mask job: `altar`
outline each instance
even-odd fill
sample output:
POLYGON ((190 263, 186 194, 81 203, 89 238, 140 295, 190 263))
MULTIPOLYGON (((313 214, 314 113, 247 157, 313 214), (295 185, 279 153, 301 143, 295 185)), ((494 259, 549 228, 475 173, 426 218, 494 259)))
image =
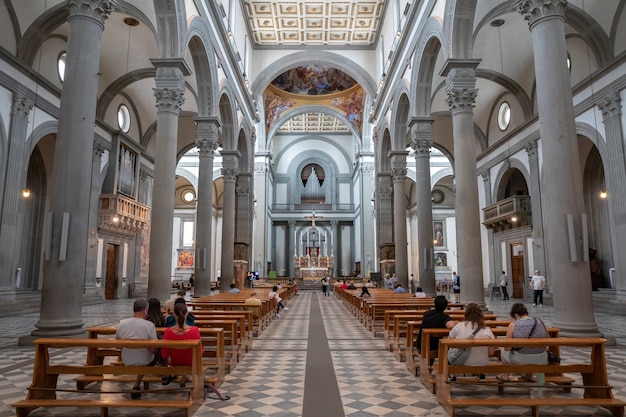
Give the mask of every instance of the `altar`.
POLYGON ((309 255, 305 256, 294 256, 294 264, 296 272, 296 276, 299 276, 305 280, 318 280, 322 278, 326 275, 331 276, 334 262, 332 256, 312 256, 309 255))
POLYGON ((308 268, 304 267, 306 268, 300 268, 301 277, 305 280, 319 280, 323 278, 324 276, 329 274, 329 272, 328 268, 308 268))
MULTIPOLYGON (((325 276, 332 277, 332 272, 334 269, 334 256, 328 256, 329 252, 326 237, 326 232, 318 232, 316 226, 316 220, 322 218, 322 216, 317 216, 314 210, 311 216, 304 217, 311 220, 311 227, 303 233, 301 242, 298 242, 297 237, 294 236, 295 241, 294 254, 293 258, 296 277, 300 277, 304 280, 319 280, 325 276), (306 235, 306 240, 303 239, 306 235)), ((331 253, 332 251, 332 233, 331 235, 331 253)))

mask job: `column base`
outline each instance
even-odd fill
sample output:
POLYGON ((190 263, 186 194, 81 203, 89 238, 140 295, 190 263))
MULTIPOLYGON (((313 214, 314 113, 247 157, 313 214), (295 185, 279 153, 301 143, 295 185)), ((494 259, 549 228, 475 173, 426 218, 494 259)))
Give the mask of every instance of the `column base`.
POLYGON ((556 321, 552 324, 556 327, 560 329, 559 333, 559 337, 570 337, 574 338, 595 337, 604 337, 603 333, 599 331, 598 326, 594 323, 590 323, 586 325, 577 323, 561 323, 556 321))
POLYGON ((31 336, 36 338, 45 337, 65 337, 80 336, 85 334, 84 324, 82 320, 68 321, 40 321, 35 325, 37 329, 31 332, 31 336))

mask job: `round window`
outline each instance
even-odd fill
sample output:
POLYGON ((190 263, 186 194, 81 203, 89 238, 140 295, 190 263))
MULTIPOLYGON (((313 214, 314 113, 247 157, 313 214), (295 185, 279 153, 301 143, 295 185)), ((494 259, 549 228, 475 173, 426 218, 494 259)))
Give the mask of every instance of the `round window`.
POLYGON ((131 121, 129 108, 124 104, 119 106, 117 114, 118 124, 119 128, 125 133, 129 132, 131 121))
POLYGON ((511 117, 511 112, 510 108, 509 103, 505 101, 500 106, 498 112, 498 116, 497 120, 499 129, 503 131, 507 129, 510 123, 511 117))
POLYGON ((182 198, 184 202, 189 203, 193 202, 195 198, 195 194, 194 192, 190 190, 187 190, 182 193, 182 198))
POLYGON ((66 62, 66 53, 64 50, 59 56, 57 62, 57 67, 58 75, 62 83, 64 81, 64 77, 66 62))

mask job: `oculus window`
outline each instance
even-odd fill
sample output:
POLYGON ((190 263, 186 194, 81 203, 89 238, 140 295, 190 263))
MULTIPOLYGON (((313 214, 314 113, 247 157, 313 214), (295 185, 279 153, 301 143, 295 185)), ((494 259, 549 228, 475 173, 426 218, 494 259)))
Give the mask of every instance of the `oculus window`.
POLYGON ((505 131, 509 127, 511 119, 511 111, 510 106, 508 102, 504 101, 500 105, 497 118, 498 126, 501 131, 505 131))
POLYGON ((130 112, 128 108, 125 104, 121 104, 118 108, 117 115, 118 126, 122 132, 126 133, 130 130, 131 121, 130 112))
POLYGON ((57 70, 60 81, 62 82, 64 81, 64 77, 66 62, 66 53, 64 50, 59 56, 57 60, 57 70))

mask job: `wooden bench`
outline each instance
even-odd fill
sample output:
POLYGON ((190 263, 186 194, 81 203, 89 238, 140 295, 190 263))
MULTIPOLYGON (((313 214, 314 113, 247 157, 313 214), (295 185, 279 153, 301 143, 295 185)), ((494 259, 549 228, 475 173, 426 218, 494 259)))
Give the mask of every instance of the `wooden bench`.
POLYGON ((43 338, 35 340, 35 356, 32 381, 25 399, 12 404, 16 411, 16 417, 25 417, 34 410, 41 407, 62 407, 99 408, 101 417, 108 417, 108 408, 121 407, 146 408, 171 408, 182 409, 187 417, 191 417, 195 411, 204 402, 204 373, 207 367, 202 365, 201 340, 190 341, 101 339, 80 339, 43 338), (190 376, 192 382, 185 388, 151 390, 151 392, 171 393, 184 390, 189 394, 167 399, 121 399, 118 394, 129 394, 132 390, 125 390, 106 392, 100 390, 94 391, 73 391, 82 393, 81 398, 57 398, 57 392, 66 391, 58 389, 57 382, 60 375, 90 375, 99 376, 108 374, 115 375, 156 375, 160 377, 169 375, 171 373, 190 376), (98 365, 72 364, 66 363, 68 357, 86 359, 88 348, 110 350, 126 348, 142 348, 155 349, 160 348, 183 349, 192 349, 192 365, 171 367, 102 364, 98 365), (85 355, 71 355, 56 356, 60 361, 54 361, 55 356, 50 351, 57 349, 85 349, 85 355))
MULTIPOLYGON (((205 373, 205 382, 218 387, 224 382, 226 373, 225 368, 225 357, 224 330, 219 328, 199 328, 203 349, 202 358, 204 366, 209 366, 205 373)), ((105 357, 117 357, 119 362, 121 362, 121 349, 106 349, 94 347, 87 348, 87 354, 86 365, 103 365, 105 357)), ((100 381, 108 380, 125 381, 129 382, 134 379, 128 377, 122 376, 107 377, 91 375, 84 375, 75 378, 77 385, 77 389, 85 389, 90 383, 100 381)), ((101 339, 101 336, 107 336, 110 340, 110 337, 115 335, 117 328, 113 326, 94 326, 86 329, 89 339, 101 339)), ((155 377, 148 376, 143 379, 145 388, 148 389, 150 382, 161 382, 155 377)), ((166 329, 165 327, 156 327, 157 334, 162 335, 166 329)))
POLYGON ((604 407, 617 417, 623 417, 625 402, 614 398, 608 381, 604 348, 606 340, 602 338, 538 338, 510 339, 499 338, 495 339, 441 339, 439 345, 437 375, 437 400, 450 415, 454 416, 457 408, 464 407, 487 406, 491 407, 510 406, 531 407, 533 417, 538 417, 540 408, 546 406, 566 407, 573 406, 604 407), (560 364, 530 365, 514 365, 491 361, 487 366, 448 365, 448 348, 453 347, 463 348, 476 346, 509 347, 543 347, 558 348, 562 347, 587 348, 588 357, 582 359, 562 360, 560 364), (472 382, 480 385, 481 389, 464 392, 469 395, 458 397, 459 393, 452 389, 457 384, 469 383, 466 381, 450 382, 448 376, 452 374, 494 374, 492 373, 549 374, 558 374, 579 373, 582 377, 583 385, 569 387, 583 389, 582 397, 556 395, 557 391, 549 388, 561 389, 561 386, 549 384, 540 386, 535 383, 511 382, 503 385, 522 386, 540 388, 540 396, 550 389, 551 395, 545 398, 530 398, 529 391, 516 390, 499 397, 500 384, 494 384, 498 389, 492 396, 488 394, 489 383, 472 382))
MULTIPOLYGON (((432 375, 433 367, 430 365, 431 361, 438 358, 438 351, 431 351, 430 348, 431 337, 438 337, 440 338, 447 337, 449 333, 449 329, 424 329, 422 333, 422 343, 419 355, 419 373, 420 381, 432 394, 436 393, 436 377, 432 375)), ((507 328, 511 321, 486 321, 485 323, 496 337, 502 337, 506 336, 507 328)), ((562 374, 552 373, 547 376, 547 381, 553 383, 566 387, 571 385, 573 381, 571 378, 565 377, 562 374)), ((555 338, 559 336, 559 328, 549 327, 547 330, 550 337, 555 338)), ((560 353, 558 346, 550 348, 558 356, 560 353)), ((496 382, 495 378, 492 378, 491 382, 496 382)), ((503 390, 502 384, 499 391, 503 390)))

